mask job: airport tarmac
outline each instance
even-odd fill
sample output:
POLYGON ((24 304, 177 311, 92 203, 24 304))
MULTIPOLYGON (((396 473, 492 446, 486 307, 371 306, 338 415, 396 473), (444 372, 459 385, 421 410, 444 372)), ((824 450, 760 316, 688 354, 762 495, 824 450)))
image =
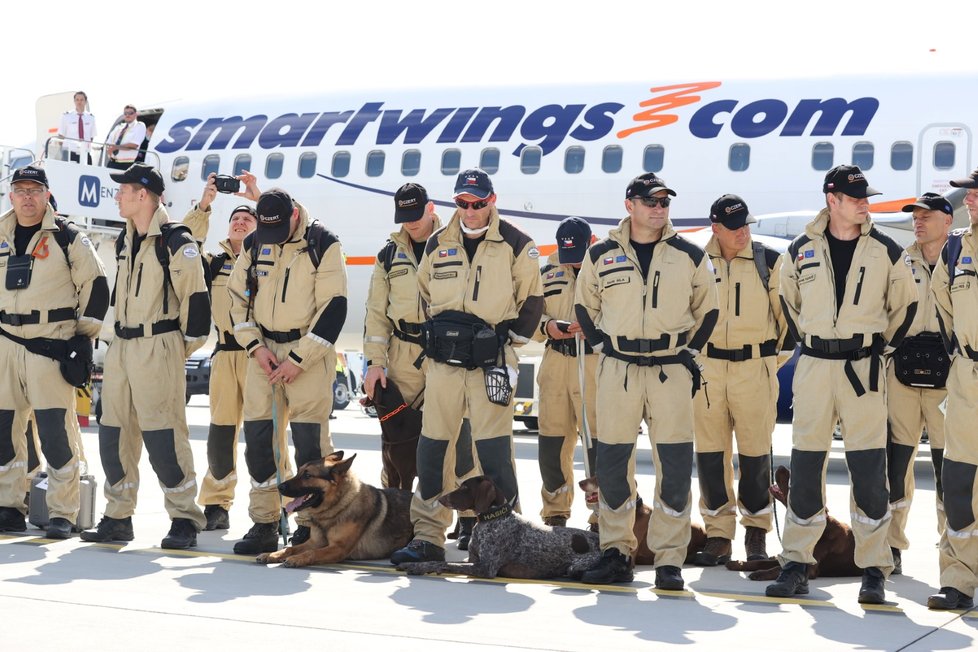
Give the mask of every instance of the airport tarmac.
MULTIPOLYGON (((240 479, 229 532, 201 532, 196 550, 168 552, 157 547, 169 527, 160 489, 144 453, 140 470, 143 483, 133 521, 136 539, 126 546, 42 539, 43 532, 32 528, 24 535, 0 535, 0 610, 5 616, 0 635, 4 651, 36 644, 70 650, 188 650, 210 645, 223 650, 247 650, 258 646, 297 650, 301 644, 331 649, 454 650, 464 649, 605 650, 684 648, 739 650, 973 650, 978 622, 978 612, 934 612, 923 605, 938 586, 934 485, 927 446, 923 444, 915 464, 918 486, 910 518, 912 546, 903 556, 904 574, 887 581, 887 605, 863 607, 856 602, 860 578, 827 578, 812 581, 810 594, 803 599, 775 600, 764 597, 765 584, 721 568, 685 567, 686 592, 657 592, 652 567, 638 567, 633 584, 598 588, 567 581, 472 580, 460 577, 407 577, 382 560, 300 569, 266 567, 230 552, 233 544, 249 527, 243 444, 239 448, 240 479)), ((353 468, 366 481, 377 484, 380 470, 379 426, 353 403, 331 423, 335 447, 357 455, 353 468)), ((524 514, 536 518, 541 505, 535 435, 516 426, 515 448, 524 514)), ((836 442, 829 468, 828 507, 839 518, 848 522, 848 491, 841 442, 836 442)), ((199 481, 206 467, 207 396, 194 397, 187 412, 199 481)), ((643 435, 638 469, 640 493, 651 495, 653 483, 648 440, 643 435)), ((101 483, 97 427, 88 427, 82 433, 92 472, 101 483)), ((779 425, 775 434, 775 462, 786 462, 790 447, 790 426, 779 425)), ((585 526, 587 514, 579 491, 570 525, 585 526)), ((739 527, 733 554, 743 556, 743 530, 739 527)), ((448 542, 448 558, 461 561, 466 556, 448 542)), ((768 538, 769 553, 781 549, 774 532, 768 538)), ((100 489, 95 510, 100 518, 105 502, 100 489)))

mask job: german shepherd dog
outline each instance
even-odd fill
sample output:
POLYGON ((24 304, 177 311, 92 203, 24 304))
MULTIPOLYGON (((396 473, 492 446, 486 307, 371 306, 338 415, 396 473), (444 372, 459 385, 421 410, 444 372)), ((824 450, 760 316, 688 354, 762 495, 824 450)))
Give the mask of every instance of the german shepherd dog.
MULTIPOLYGON (((635 513, 635 522, 632 530, 639 544, 633 553, 634 565, 654 565, 655 556, 648 546, 647 537, 652 510, 638 495, 635 513)), ((692 522, 690 541, 687 547, 687 555, 684 563, 691 563, 696 553, 704 548, 707 536, 703 526, 692 522)), ((588 507, 596 512, 599 498, 597 478, 592 476, 578 482, 579 486, 585 495, 585 501, 588 507)))
POLYGON ((304 512, 310 517, 310 537, 306 542, 274 552, 260 554, 255 560, 262 564, 283 562, 285 567, 301 567, 316 564, 333 563, 348 559, 355 560, 388 558, 392 552, 406 545, 414 537, 410 514, 411 492, 395 488, 379 489, 360 481, 350 468, 356 454, 343 461, 344 451, 336 451, 321 460, 304 464, 293 478, 278 485, 280 494, 294 499, 285 507, 288 512, 304 512))
MULTIPOLYGON (((808 565, 808 579, 820 577, 857 577, 863 574, 863 570, 856 565, 854 559, 855 545, 854 536, 850 527, 826 513, 826 523, 825 528, 812 553, 817 563, 808 565)), ((742 571, 751 571, 747 578, 757 581, 767 581, 776 580, 780 572, 780 566, 776 560, 745 561, 730 560, 726 565, 727 570, 742 571)), ((787 507, 790 473, 786 467, 780 465, 775 474, 775 483, 768 489, 775 499, 787 507)))

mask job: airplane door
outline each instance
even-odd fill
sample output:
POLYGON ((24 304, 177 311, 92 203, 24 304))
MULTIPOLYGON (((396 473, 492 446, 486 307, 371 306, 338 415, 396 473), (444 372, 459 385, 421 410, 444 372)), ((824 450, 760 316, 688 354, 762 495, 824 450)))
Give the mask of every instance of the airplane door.
POLYGON ((925 192, 945 193, 949 189, 948 180, 966 176, 973 166, 970 159, 972 135, 967 126, 960 123, 930 125, 921 132, 918 145, 918 196, 925 192))

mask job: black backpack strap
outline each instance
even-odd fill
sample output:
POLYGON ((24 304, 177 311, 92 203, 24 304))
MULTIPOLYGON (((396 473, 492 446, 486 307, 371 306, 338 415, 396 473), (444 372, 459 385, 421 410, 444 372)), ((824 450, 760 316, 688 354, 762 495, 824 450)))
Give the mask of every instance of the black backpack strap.
POLYGON ((55 223, 59 228, 54 234, 54 239, 63 252, 66 263, 70 268, 71 265, 68 253, 68 248, 78 235, 81 232, 75 224, 60 216, 55 216, 55 223))
MULTIPOLYGON (((170 257, 171 241, 174 236, 183 232, 187 234, 192 241, 196 242, 193 238, 190 228, 186 225, 182 223, 168 223, 161 224, 161 236, 156 240, 155 249, 156 255, 163 272, 163 314, 168 313, 168 288, 172 286, 172 281, 170 273, 170 257)), ((202 261, 206 274, 207 268, 206 263, 202 261)))
POLYGON ((393 240, 389 239, 385 244, 378 257, 382 263, 386 273, 389 273, 392 267, 396 255, 397 245, 393 240))
POLYGON ((947 251, 947 262, 949 283, 953 282, 955 270, 962 248, 962 243, 963 231, 956 230, 949 233, 946 245, 947 251))
POLYGON ((767 257, 764 246, 759 242, 752 240, 752 250, 754 263, 765 290, 769 290, 770 270, 767 257))
POLYGON ((210 291, 214 280, 220 273, 224 265, 230 257, 224 250, 220 253, 212 256, 210 263, 207 267, 207 273, 205 279, 207 283, 208 291, 210 291))
POLYGON ((314 266, 317 270, 323 255, 326 251, 333 243, 338 242, 338 238, 332 233, 318 220, 312 220, 307 228, 306 234, 307 246, 307 251, 314 266))

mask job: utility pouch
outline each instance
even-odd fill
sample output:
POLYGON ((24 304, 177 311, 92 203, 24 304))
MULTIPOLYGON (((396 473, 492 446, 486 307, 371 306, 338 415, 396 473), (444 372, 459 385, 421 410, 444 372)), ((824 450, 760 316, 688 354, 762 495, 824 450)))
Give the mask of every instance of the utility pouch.
POLYGON ((75 387, 81 388, 86 386, 90 380, 93 369, 93 344, 91 339, 84 335, 75 335, 67 341, 65 357, 59 361, 60 372, 68 383, 75 387))
POLYGON ((496 364, 499 351, 499 340, 494 330, 477 317, 460 311, 446 311, 421 325, 422 346, 426 356, 436 361, 453 366, 475 369, 496 364))
POLYGON ((944 388, 950 369, 950 357, 945 349, 943 340, 939 334, 927 332, 905 338, 893 355, 893 361, 896 378, 906 386, 922 388, 944 388))
POLYGON ((8 260, 5 284, 7 290, 14 290, 25 289, 30 285, 32 273, 33 256, 29 255, 21 256, 10 256, 8 260))

